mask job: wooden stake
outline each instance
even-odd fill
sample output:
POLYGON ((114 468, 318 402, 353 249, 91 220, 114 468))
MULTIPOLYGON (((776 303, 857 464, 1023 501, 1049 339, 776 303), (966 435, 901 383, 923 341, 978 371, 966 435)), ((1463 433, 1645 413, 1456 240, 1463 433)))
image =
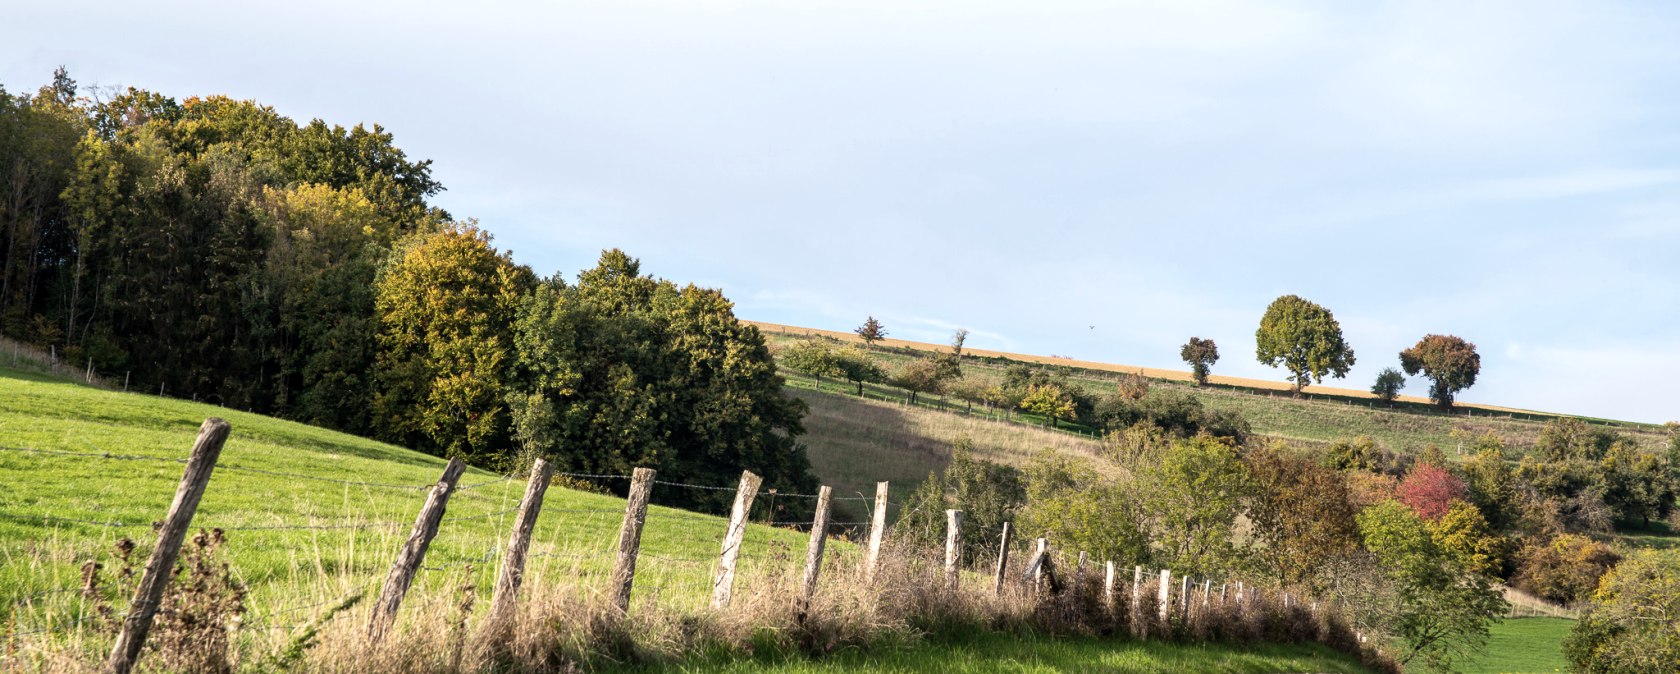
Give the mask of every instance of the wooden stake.
POLYGON ((1134 620, 1141 619, 1142 615, 1140 610, 1141 602, 1141 593, 1143 581, 1143 567, 1140 565, 1134 567, 1134 577, 1131 590, 1131 600, 1130 611, 1133 616, 1134 620))
POLYGON ((410 534, 393 564, 371 615, 368 630, 370 642, 379 643, 394 622, 404 596, 409 588, 443 517, 447 502, 466 466, 458 457, 448 462, 440 479, 432 488, 417 517, 410 534))
POLYGON ((946 512, 948 522, 945 557, 945 572, 948 582, 955 587, 957 581, 961 555, 962 525, 963 510, 949 509, 946 512))
POLYGON ((1116 564, 1112 561, 1105 561, 1105 568, 1104 597, 1104 606, 1110 610, 1114 608, 1116 584, 1116 564))
POLYGON ((752 472, 743 470, 731 511, 731 515, 722 545, 718 570, 715 578, 711 606, 715 609, 723 609, 730 605, 737 561, 743 541, 751 507, 763 479, 752 472))
POLYGON ((1002 593, 1012 537, 1012 531, 1011 524, 1006 520, 1003 524, 998 557, 994 580, 994 594, 999 597, 1002 593))
POLYGON ((613 594, 613 603, 622 612, 628 612, 641 536, 645 520, 655 473, 652 468, 634 468, 627 498, 626 510, 617 547, 617 555, 610 583, 613 594))
POLYGON ((831 488, 823 485, 819 490, 815 514, 809 540, 802 589, 802 615, 814 594, 817 586, 826 540, 826 532, 830 519, 831 488))
POLYGON ((1160 619, 1164 625, 1168 617, 1170 605, 1170 580, 1171 574, 1170 570, 1164 569, 1160 571, 1158 606, 1158 610, 1160 619))
POLYGON ((175 495, 158 534, 158 540, 145 567, 116 641, 106 665, 106 671, 112 674, 128 674, 140 654, 167 585, 173 574, 180 547, 230 431, 229 423, 219 418, 208 418, 202 424, 175 495))
POLYGON ((545 494, 553 475, 553 466, 539 457, 533 463, 526 488, 518 510, 494 588, 491 605, 483 629, 484 633, 492 636, 484 641, 494 645, 506 642, 505 630, 512 625, 515 614, 516 600, 521 585, 531 538, 539 516, 545 494))
POLYGON ((872 584, 879 567, 881 549, 884 539, 886 524, 889 488, 889 482, 882 481, 877 483, 874 509, 872 514, 865 569, 866 580, 872 584))

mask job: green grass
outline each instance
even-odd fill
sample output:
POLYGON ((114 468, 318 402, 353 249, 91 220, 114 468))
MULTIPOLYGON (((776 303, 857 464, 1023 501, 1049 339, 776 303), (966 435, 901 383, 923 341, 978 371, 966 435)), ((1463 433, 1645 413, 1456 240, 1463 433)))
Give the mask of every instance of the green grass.
MULTIPOLYGON (((349 435, 202 404, 152 396, 109 391, 0 368, 0 443, 8 447, 175 459, 185 458, 204 417, 221 416, 232 424, 232 433, 193 522, 194 528, 228 527, 228 553, 234 572, 251 588, 250 613, 254 618, 291 608, 303 597, 335 596, 356 587, 376 587, 410 528, 428 486, 440 477, 443 460, 349 435), (309 525, 315 529, 239 529, 309 525)), ((0 449, 0 601, 9 608, 27 600, 18 611, 21 625, 57 624, 77 613, 80 566, 89 559, 107 562, 117 539, 130 536, 147 550, 153 538, 148 525, 164 515, 184 467, 178 462, 63 455, 0 449), (122 524, 116 527, 42 519, 48 517, 122 524)), ((474 488, 456 493, 428 554, 415 591, 422 592, 459 582, 469 563, 479 588, 489 588, 524 483, 471 468, 459 483, 474 488)), ((533 542, 530 575, 558 574, 604 585, 625 506, 617 496, 551 488, 533 542)), ((699 607, 709 591, 712 566, 725 525, 721 518, 656 506, 650 510, 637 573, 637 597, 685 606, 699 607)), ((805 533, 756 525, 749 530, 743 553, 742 574, 772 558, 771 548, 803 550, 805 533)), ((854 554, 851 545, 830 546, 838 556, 854 554)), ((656 504, 662 492, 680 488, 660 485, 653 490, 656 504)))
MULTIPOLYGON (((697 662, 659 670, 699 674, 763 673, 768 674, 874 674, 932 672, 956 674, 1085 672, 1103 673, 1207 672, 1212 673, 1338 672, 1367 672, 1353 659, 1318 645, 1285 646, 1277 645, 1230 646, 1169 644, 1156 642, 1119 642, 1094 638, 1009 637, 976 634, 933 640, 902 650, 844 651, 819 659, 770 655, 751 659, 723 659, 697 662)), ((637 672, 654 670, 633 668, 624 671, 637 672)))
POLYGON ((1490 640, 1484 653, 1469 662, 1460 663, 1459 669, 1465 674, 1530 674, 1568 671, 1568 665, 1562 654, 1561 643, 1574 626, 1574 621, 1558 618, 1515 618, 1492 624, 1490 640))

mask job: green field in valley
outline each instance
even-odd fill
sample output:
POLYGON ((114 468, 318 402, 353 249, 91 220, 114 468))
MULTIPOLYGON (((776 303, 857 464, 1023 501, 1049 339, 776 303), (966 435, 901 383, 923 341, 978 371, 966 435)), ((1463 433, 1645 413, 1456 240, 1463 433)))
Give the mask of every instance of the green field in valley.
POLYGON ((1536 674, 1568 671, 1568 665, 1562 654, 1561 643, 1574 626, 1574 621, 1560 618, 1514 618, 1492 624, 1489 643, 1484 653, 1458 667, 1465 674, 1536 674))

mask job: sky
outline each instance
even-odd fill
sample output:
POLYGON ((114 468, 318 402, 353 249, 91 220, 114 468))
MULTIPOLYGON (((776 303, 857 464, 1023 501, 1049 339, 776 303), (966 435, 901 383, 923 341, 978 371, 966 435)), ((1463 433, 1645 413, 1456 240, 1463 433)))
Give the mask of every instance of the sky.
MULTIPOLYGON (((8 6, 0 23, 0 83, 14 91, 35 89, 62 63, 82 85, 136 86, 175 96, 222 94, 258 100, 298 120, 381 123, 412 158, 429 158, 446 189, 435 201, 458 218, 476 218, 518 262, 571 277, 613 246, 630 252, 654 275, 723 289, 744 318, 848 331, 873 314, 896 337, 943 343, 960 326, 974 347, 1179 369, 1178 348, 1191 335, 1215 339, 1223 356, 1214 373, 1282 380, 1286 376, 1254 359, 1254 330, 1269 301, 1288 293, 1332 309, 1358 359, 1342 386, 1364 389, 1425 333, 1454 333, 1477 344, 1483 372, 1460 400, 1652 422, 1680 416, 1680 3, 1655 2, 1012 2, 734 1, 478 2, 100 3, 60 0, 8 6)), ((1407 393, 1427 394, 1427 382, 1412 378, 1407 393)))

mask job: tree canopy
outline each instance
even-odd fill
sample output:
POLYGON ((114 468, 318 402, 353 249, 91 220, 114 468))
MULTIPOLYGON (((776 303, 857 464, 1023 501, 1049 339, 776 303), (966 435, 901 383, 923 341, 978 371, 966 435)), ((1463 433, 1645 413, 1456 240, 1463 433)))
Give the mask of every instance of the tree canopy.
POLYGON ((1191 366, 1193 379, 1199 385, 1205 385, 1212 365, 1220 358, 1215 341, 1192 336, 1181 348, 1181 359, 1191 366))
POLYGON ((1256 333, 1257 357, 1261 363, 1274 367, 1281 365, 1290 372, 1289 378, 1297 395, 1307 384, 1321 382, 1325 376, 1344 377, 1355 362, 1355 353, 1344 340, 1341 328, 1331 312, 1319 305, 1294 295, 1278 297, 1268 306, 1256 333))
POLYGON ((1432 381, 1430 396, 1435 403, 1444 409, 1451 409, 1455 394, 1474 384, 1480 369, 1480 360, 1475 345, 1456 336, 1431 334, 1421 339, 1416 345, 1400 353, 1402 366, 1408 375, 1421 374, 1432 381))

